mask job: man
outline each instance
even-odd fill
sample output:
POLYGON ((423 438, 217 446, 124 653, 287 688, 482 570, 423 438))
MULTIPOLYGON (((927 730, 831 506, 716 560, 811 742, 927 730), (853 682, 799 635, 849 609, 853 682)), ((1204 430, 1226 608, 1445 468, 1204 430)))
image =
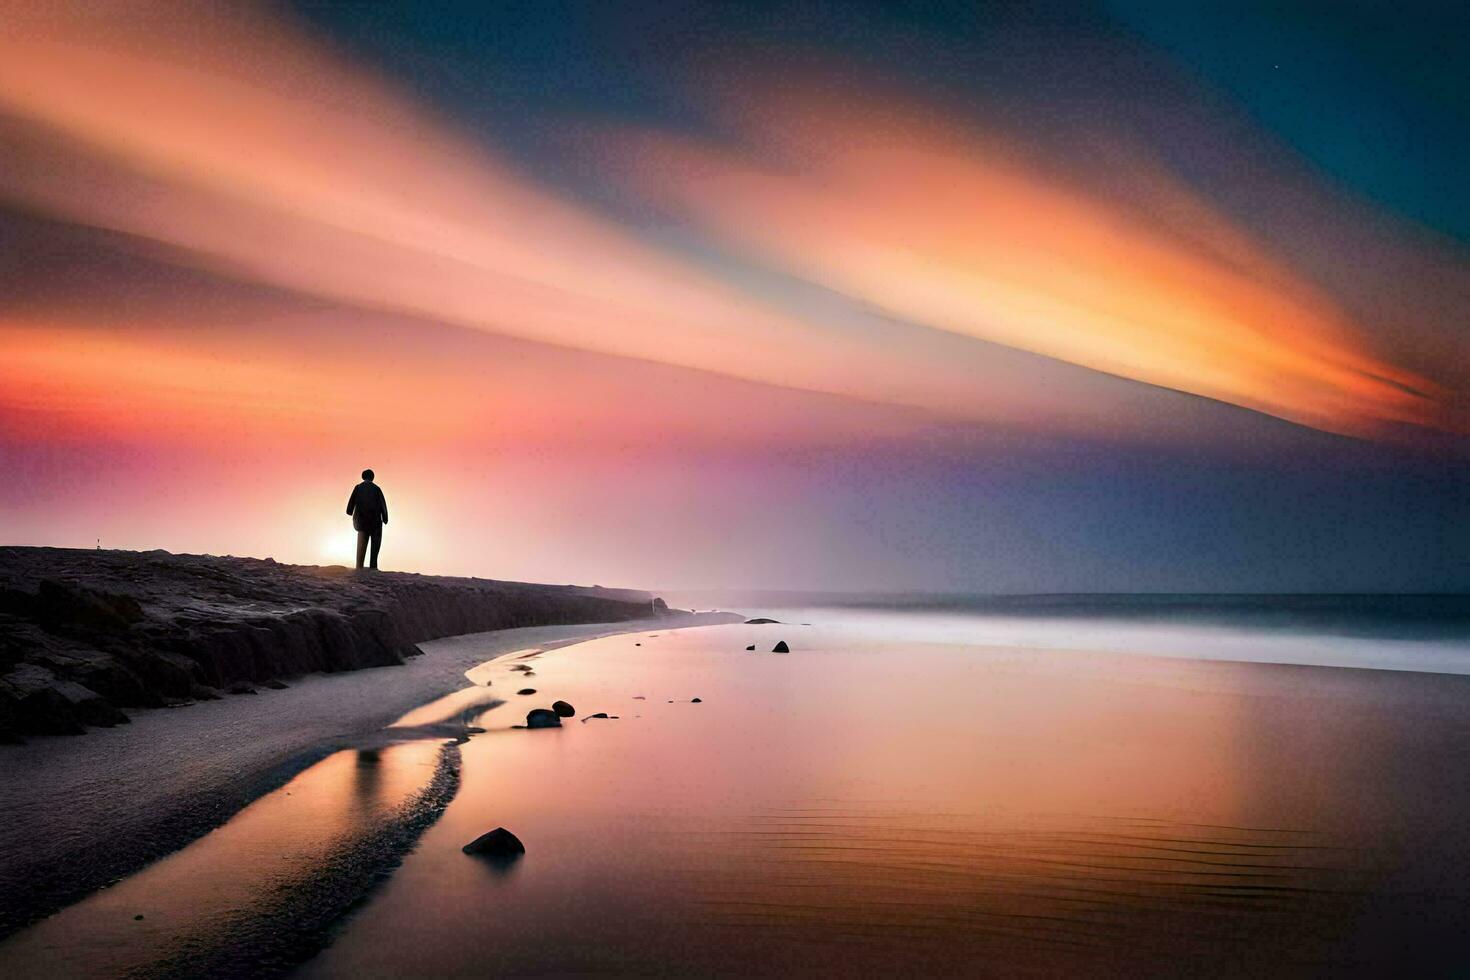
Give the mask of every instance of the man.
POLYGON ((376 571, 378 567, 378 558, 382 537, 382 527, 389 521, 384 494, 374 482, 374 471, 366 468, 362 473, 362 482, 355 486, 347 504, 346 513, 352 516, 354 529, 358 532, 356 566, 360 571, 364 566, 364 558, 370 540, 371 544, 370 568, 376 571))

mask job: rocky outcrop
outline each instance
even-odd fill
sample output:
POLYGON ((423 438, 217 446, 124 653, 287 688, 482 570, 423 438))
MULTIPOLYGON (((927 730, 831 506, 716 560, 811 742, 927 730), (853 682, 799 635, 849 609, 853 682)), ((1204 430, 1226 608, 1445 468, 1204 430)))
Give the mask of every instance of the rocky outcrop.
POLYGON ((156 707, 215 697, 222 691, 254 689, 284 677, 398 664, 418 652, 417 643, 445 636, 524 626, 621 621, 644 618, 663 603, 644 592, 393 573, 357 573, 341 567, 287 566, 270 560, 131 552, 0 547, 0 742, 32 734, 78 733, 88 726, 126 723, 124 709, 156 707))

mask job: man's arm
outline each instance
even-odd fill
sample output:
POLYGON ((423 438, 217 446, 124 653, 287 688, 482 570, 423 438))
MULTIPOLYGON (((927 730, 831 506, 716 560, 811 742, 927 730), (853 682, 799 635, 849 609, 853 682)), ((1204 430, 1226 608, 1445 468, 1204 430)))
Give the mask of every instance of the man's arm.
POLYGON ((385 526, 388 522, 388 512, 386 504, 386 498, 380 487, 377 492, 379 497, 381 520, 385 526))
POLYGON ((356 504, 357 491, 355 487, 349 497, 346 509, 347 516, 353 515, 356 504))

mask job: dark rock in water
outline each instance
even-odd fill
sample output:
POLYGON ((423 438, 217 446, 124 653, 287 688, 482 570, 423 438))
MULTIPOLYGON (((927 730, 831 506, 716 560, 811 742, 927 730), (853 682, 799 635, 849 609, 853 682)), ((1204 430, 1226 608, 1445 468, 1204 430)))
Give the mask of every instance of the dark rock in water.
POLYGON ((599 712, 587 716, 583 721, 594 719, 608 719, 609 715, 605 712, 599 712))
POLYGON ((702 703, 702 698, 696 697, 691 700, 691 703, 702 703))
POLYGON ((754 651, 756 648, 754 644, 750 644, 744 649, 747 651, 754 651))
POLYGON ((633 697, 633 699, 638 700, 646 700, 646 696, 638 695, 633 697))
POLYGON ((523 664, 517 664, 509 668, 513 671, 529 672, 533 669, 529 665, 523 664))
POLYGON ((769 618, 754 618, 746 621, 746 625, 779 624, 781 621, 769 618))
POLYGON ((137 914, 133 917, 135 921, 140 921, 144 919, 144 914, 137 914))
POLYGON ((655 597, 652 601, 652 609, 656 615, 663 615, 669 613, 669 608, 664 599, 655 597))
POLYGON ((569 703, 563 700, 556 700, 552 706, 552 710, 560 717, 567 718, 575 716, 576 712, 574 707, 569 703))
POLYGON ((773 648, 772 652, 777 653, 789 653, 790 651, 787 644, 784 640, 778 642, 773 648))
POLYGON ((517 694, 524 696, 529 695, 533 695, 537 693, 536 689, 529 688, 525 688, 518 691, 517 694))
POLYGON ((553 710, 538 708, 529 712, 526 717, 527 727, 531 729, 561 727, 561 718, 553 710))
POLYGON ((463 853, 494 858, 512 859, 525 854, 525 846, 514 834, 500 826, 462 847, 463 853))
POLYGON ((635 646, 637 646, 641 647, 641 643, 637 642, 635 642, 635 646))
POLYGON ((262 686, 275 690, 282 690, 286 689, 290 686, 284 682, 277 679, 269 679, 263 682, 262 686))

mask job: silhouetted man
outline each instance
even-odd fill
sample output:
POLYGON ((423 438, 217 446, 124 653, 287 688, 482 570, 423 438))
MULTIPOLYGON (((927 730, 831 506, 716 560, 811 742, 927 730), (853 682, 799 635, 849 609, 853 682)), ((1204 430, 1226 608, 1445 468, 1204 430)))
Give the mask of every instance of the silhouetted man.
POLYGON ((378 558, 382 537, 382 527, 389 521, 384 494, 374 482, 374 472, 369 468, 362 472, 362 482, 355 486, 347 503, 346 514, 353 516, 353 526, 358 533, 356 567, 362 570, 369 541, 371 542, 371 568, 377 570, 378 558))

